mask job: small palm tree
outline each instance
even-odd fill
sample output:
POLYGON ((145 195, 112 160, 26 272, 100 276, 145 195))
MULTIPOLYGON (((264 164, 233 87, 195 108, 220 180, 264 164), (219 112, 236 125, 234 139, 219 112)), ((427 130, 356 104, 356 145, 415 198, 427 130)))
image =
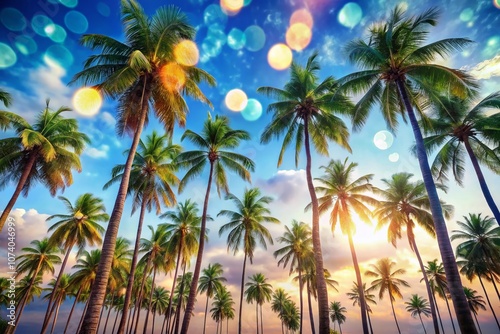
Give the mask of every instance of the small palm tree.
POLYGON ((50 334, 54 332, 55 327, 58 318, 60 307, 62 304, 72 292, 71 278, 69 274, 63 273, 59 279, 58 277, 59 283, 56 284, 57 280, 53 278, 49 284, 49 288, 44 289, 50 292, 42 298, 44 299, 52 299, 53 303, 51 313, 55 311, 54 319, 52 325, 50 334))
POLYGON ((288 303, 291 301, 289 295, 282 288, 278 288, 273 292, 271 304, 271 308, 273 312, 277 313, 281 321, 282 330, 282 334, 284 334, 284 315, 287 302, 288 303))
POLYGON ((347 311, 345 307, 341 306, 341 302, 335 301, 330 303, 330 318, 333 323, 337 322, 339 324, 339 328, 340 334, 342 334, 341 324, 345 322, 347 317, 343 314, 347 312, 347 311))
POLYGON ((478 295, 476 290, 465 287, 464 288, 464 294, 466 295, 469 307, 473 314, 476 321, 477 326, 480 333, 482 333, 477 317, 477 314, 480 309, 485 310, 486 310, 486 307, 482 296, 478 295))
MULTIPOLYGON (((371 334, 373 334, 373 330, 370 315, 372 312, 371 308, 369 304, 371 304, 376 305, 375 296, 376 295, 371 294, 369 290, 369 289, 366 288, 366 283, 363 283, 362 291, 364 292, 364 296, 366 304, 366 309, 367 313, 366 314, 368 321, 370 329, 371 334)), ((359 305, 359 290, 356 282, 353 282, 353 286, 350 291, 351 292, 346 293, 349 299, 353 301, 353 306, 358 305, 359 305)))
POLYGON ((416 294, 413 294, 412 297, 409 302, 405 302, 406 308, 406 310, 410 313, 412 317, 414 317, 418 316, 420 320, 425 333, 427 333, 424 324, 422 320, 421 314, 424 314, 424 316, 429 317, 431 314, 429 303, 427 300, 421 297, 416 294))
POLYGON ((154 288, 153 292, 151 295, 152 297, 150 302, 152 307, 153 318, 152 323, 152 329, 151 333, 154 334, 155 332, 155 322, 156 314, 163 314, 165 311, 168 305, 169 295, 169 291, 164 288, 159 286, 154 288))
MULTIPOLYGON (((233 305, 235 304, 232 297, 230 292, 226 290, 227 289, 223 286, 216 291, 212 305, 213 306, 210 311, 213 319, 217 322, 217 328, 216 333, 218 333, 220 328, 220 333, 222 333, 223 322, 224 318, 227 321, 234 318, 234 309, 233 305)), ((227 327, 226 327, 228 332, 228 325, 227 327)))
POLYGON ((262 273, 258 273, 248 278, 250 281, 245 284, 246 288, 245 293, 247 303, 256 303, 256 319, 257 327, 256 325, 257 334, 259 333, 259 305, 260 307, 260 333, 263 334, 263 327, 262 306, 265 302, 269 302, 271 300, 272 292, 272 285, 269 283, 267 283, 267 279, 262 273))
POLYGON ((283 321, 286 328, 293 333, 297 331, 299 328, 300 317, 299 313, 299 309, 295 303, 291 300, 289 300, 289 301, 285 303, 283 314, 283 321))
POLYGON ((215 293, 223 288, 222 283, 227 281, 225 277, 222 277, 223 271, 222 266, 219 262, 214 264, 209 264, 209 266, 202 271, 203 274, 200 278, 198 288, 198 293, 206 293, 206 302, 204 319, 203 334, 205 333, 206 325, 206 319, 208 311, 208 304, 209 298, 213 298, 215 293))

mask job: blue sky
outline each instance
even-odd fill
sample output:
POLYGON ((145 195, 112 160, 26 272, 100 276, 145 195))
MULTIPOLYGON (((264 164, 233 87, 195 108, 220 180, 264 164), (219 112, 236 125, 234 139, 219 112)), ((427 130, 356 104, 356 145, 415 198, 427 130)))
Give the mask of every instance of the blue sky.
MULTIPOLYGON (((268 52, 276 43, 285 43, 291 15, 296 10, 307 8, 313 18, 312 39, 303 51, 293 51, 293 61, 303 64, 313 51, 318 51, 321 65, 321 79, 329 75, 339 78, 356 70, 346 59, 342 48, 351 40, 363 37, 370 24, 381 21, 394 5, 402 2, 414 15, 434 5, 443 10, 439 25, 432 30, 428 41, 452 37, 468 37, 476 43, 461 52, 438 62, 448 66, 468 70, 480 83, 482 97, 500 88, 500 11, 498 1, 393 1, 281 0, 271 1, 245 0, 245 5, 237 15, 225 15, 217 1, 194 0, 178 1, 141 0, 141 4, 150 15, 160 6, 173 4, 181 7, 197 30, 196 42, 200 51, 199 66, 213 75, 218 83, 215 88, 204 87, 204 91, 214 105, 213 110, 197 102, 189 101, 190 111, 186 127, 198 132, 208 112, 229 116, 232 127, 249 131, 253 138, 241 146, 239 152, 254 158, 257 170, 252 174, 252 184, 275 199, 272 206, 273 215, 287 225, 294 219, 310 222, 310 216, 302 211, 308 200, 304 174, 305 157, 296 168, 291 151, 286 155, 282 166, 276 167, 280 144, 276 141, 264 146, 259 143, 260 134, 271 117, 264 112, 270 101, 255 92, 259 86, 282 87, 289 77, 288 70, 275 70, 268 63, 268 52), (257 100, 264 109, 262 116, 253 121, 246 120, 241 113, 230 111, 224 102, 227 92, 237 88, 243 90, 249 98, 257 100), (243 34, 247 40, 245 44, 239 39, 243 34)), ((82 69, 82 62, 92 53, 77 42, 83 33, 101 33, 123 41, 119 1, 45 0, 4 0, 0 5, 0 87, 13 94, 14 102, 10 109, 31 121, 44 106, 46 98, 51 98, 51 107, 72 106, 72 96, 79 87, 67 85, 73 75, 82 69)), ((116 194, 116 186, 103 191, 101 186, 109 180, 111 167, 124 162, 123 151, 130 145, 130 138, 117 136, 114 129, 116 112, 114 100, 105 100, 97 115, 88 118, 73 111, 72 116, 78 118, 81 129, 93 140, 82 155, 83 172, 74 174, 74 184, 62 194, 73 202, 80 194, 91 192, 103 199, 110 213, 116 194)), ((416 160, 409 151, 413 141, 410 129, 402 124, 386 149, 379 149, 374 142, 375 133, 386 129, 375 109, 363 130, 351 135, 352 154, 332 145, 329 152, 331 158, 349 160, 359 163, 358 174, 374 173, 375 184, 397 172, 406 171, 414 173, 417 180, 420 176, 416 160)), ((360 329, 358 310, 344 297, 354 278, 346 241, 338 230, 332 238, 327 218, 322 217, 323 245, 327 266, 340 283, 340 293, 331 293, 330 300, 341 300, 348 309, 348 319, 343 329, 345 333, 357 333, 360 329)), ((19 198, 14 211, 19 227, 19 245, 26 246, 31 240, 43 238, 49 225, 44 220, 47 215, 61 213, 64 208, 61 201, 51 197, 47 189, 35 185, 27 198, 19 198)), ((374 234, 373 228, 359 225, 357 240, 361 265, 366 267, 378 257, 389 256, 408 269, 414 287, 403 292, 406 300, 415 292, 423 293, 413 255, 403 239, 396 250, 386 243, 383 231, 374 234)), ((467 166, 464 189, 450 182, 450 191, 441 198, 455 206, 455 215, 449 223, 449 231, 455 227, 454 222, 470 212, 492 215, 484 202, 471 167, 467 166)), ((233 296, 237 296, 242 257, 226 253, 225 237, 219 238, 216 232, 224 220, 216 219, 212 225, 204 263, 217 261, 224 264, 233 296)), ((260 250, 253 266, 248 269, 248 275, 260 271, 269 276, 276 288, 282 284, 293 292, 294 286, 288 278, 288 270, 275 269, 276 263, 272 256, 275 245, 266 252, 260 250)), ((202 174, 177 200, 192 198, 201 203, 206 185, 206 175, 202 174)), ((382 300, 374 316, 374 325, 390 333, 395 331, 385 304, 382 300)), ((138 215, 131 216, 128 201, 118 234, 133 239, 138 215)), ((430 261, 438 256, 437 243, 421 232, 422 252, 430 261)), ((402 326, 409 333, 417 330, 419 322, 406 315, 401 300, 399 314, 404 320, 402 326)), ((231 206, 213 192, 209 211, 214 218, 221 209, 231 206)), ((230 191, 240 197, 246 185, 235 176, 230 176, 230 191)), ((26 326, 36 326, 36 303, 25 311, 26 326)), ((319 166, 326 164, 329 158, 314 155, 313 176, 321 176, 319 166)), ((495 199, 500 202, 499 192, 494 190, 499 177, 485 171, 495 199)), ((2 189, 0 205, 5 205, 13 191, 14 184, 2 189)), ((490 312, 480 312, 480 320, 486 328, 492 325, 490 312)), ((162 126, 153 120, 143 133, 147 135, 154 129, 162 132, 162 126)), ((269 332, 279 331, 279 322, 269 319, 269 332)), ((148 214, 146 223, 154 226, 161 222, 152 214, 148 214)), ((277 237, 283 232, 283 226, 271 226, 273 237, 277 237)), ((173 140, 178 142, 184 130, 176 128, 173 140)), ((247 318, 249 329, 254 320, 251 313, 247 318)), ((169 288, 170 275, 162 281, 169 288)), ((0 139, 12 134, 8 132, 0 134, 0 139)), ((196 316, 194 321, 198 323, 202 316, 196 316)), ((195 311, 202 312, 201 306, 195 311)))

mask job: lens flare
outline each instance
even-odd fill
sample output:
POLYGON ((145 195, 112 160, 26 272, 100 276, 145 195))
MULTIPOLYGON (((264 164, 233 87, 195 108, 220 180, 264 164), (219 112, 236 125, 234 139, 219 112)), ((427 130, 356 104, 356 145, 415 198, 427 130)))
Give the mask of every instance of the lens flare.
POLYGON ((234 16, 235 15, 241 10, 244 5, 244 1, 242 0, 221 0, 220 2, 220 6, 224 13, 225 13, 230 16, 234 16))
POLYGON ((199 51, 196 43, 190 40, 183 40, 177 44, 174 48, 174 54, 176 61, 180 64, 187 66, 193 66, 197 64, 199 60, 199 51))
POLYGON ((393 162, 397 162, 399 159, 399 154, 397 153, 393 153, 389 155, 389 161, 393 162))
POLYGON ((273 68, 277 70, 283 70, 287 68, 291 65, 292 59, 292 51, 287 45, 280 43, 273 45, 269 51, 267 56, 269 65, 273 68))
POLYGON ((74 95, 72 100, 74 108, 78 113, 84 116, 93 116, 97 114, 102 105, 102 98, 99 92, 93 88, 85 87, 76 91, 74 95))
POLYGON ((247 105, 248 100, 246 95, 245 92, 239 89, 231 89, 226 95, 225 99, 225 103, 228 109, 235 112, 242 111, 247 105))
POLYGON ((314 21, 312 16, 310 12, 306 9, 305 8, 294 11, 290 19, 290 26, 291 26, 297 23, 302 23, 309 27, 310 30, 311 28, 312 30, 314 21))
POLYGON ((383 130, 378 132, 374 135, 373 141, 376 147, 380 149, 381 150, 385 150, 391 147, 394 139, 392 134, 387 131, 383 130))
POLYGON ((311 40, 312 36, 312 32, 310 28, 306 24, 302 23, 295 23, 289 27, 286 33, 286 42, 289 47, 294 50, 300 51, 306 48, 309 44, 311 40))
POLYGON ((160 79, 167 90, 171 92, 179 91, 183 88, 185 81, 185 73, 181 66, 176 63, 168 63, 162 67, 160 71, 160 79))
POLYGON ((354 28, 361 20, 363 16, 362 8, 356 3, 350 2, 343 6, 338 15, 338 19, 339 23, 340 23, 346 27, 350 28, 354 28))
POLYGON ((250 51, 255 52, 260 50, 265 45, 266 37, 265 33, 263 29, 256 25, 252 25, 252 26, 247 27, 244 32, 246 41, 245 47, 250 51))
POLYGON ((258 100, 254 99, 248 99, 248 102, 246 106, 241 113, 244 119, 248 121, 254 121, 260 118, 263 109, 261 104, 258 100))
POLYGON ((17 60, 17 57, 15 53, 7 44, 1 43, 0 44, 0 69, 7 68, 15 64, 17 60))

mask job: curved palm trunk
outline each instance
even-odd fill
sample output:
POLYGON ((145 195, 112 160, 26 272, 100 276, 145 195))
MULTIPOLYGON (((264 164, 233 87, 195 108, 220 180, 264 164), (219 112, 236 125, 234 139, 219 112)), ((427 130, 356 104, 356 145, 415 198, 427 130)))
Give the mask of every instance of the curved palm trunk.
POLYGON ((477 318, 476 313, 472 312, 474 315, 474 316, 477 326, 478 329, 480 334, 482 334, 482 330, 481 329, 477 318))
POLYGON ((88 299, 85 305, 82 316, 79 323, 78 327, 77 332, 79 332, 82 326, 84 320, 84 316, 83 316, 88 308, 89 304, 89 299, 88 299))
MULTIPOLYGON (((141 204, 139 220, 136 235, 136 239, 135 241, 133 255, 131 263, 130 274, 128 280, 124 301, 124 310, 127 310, 129 308, 132 296, 134 282, 135 278, 135 274, 137 266, 138 256, 140 245, 140 241, 145 212, 146 210, 146 202, 143 197, 141 204)), ((127 322, 128 312, 123 312, 118 329, 118 334, 124 334, 127 322)))
POLYGON ((302 277, 301 262, 299 258, 298 263, 298 268, 299 288, 299 292, 300 312, 300 316, 299 333, 302 333, 303 317, 303 286, 302 277))
POLYGON ((75 297, 75 300, 73 304, 67 320, 64 331, 64 334, 66 334, 70 321, 71 320, 74 309, 77 303, 83 288, 82 284, 79 288, 75 297))
POLYGON ((53 334, 57 321, 61 304, 62 302, 62 298, 61 296, 54 304, 55 307, 56 305, 56 311, 53 323, 52 325, 50 334, 53 334))
POLYGON ((489 306, 494 317, 496 323, 499 329, 500 329, 500 325, 498 321, 497 317, 494 311, 494 309, 489 298, 489 296, 482 281, 481 276, 478 276, 479 280, 479 281, 484 292, 489 306))
POLYGON ((338 319, 338 321, 340 334, 342 334, 341 323, 338 319))
MULTIPOLYGON (((132 317, 133 319, 132 315, 133 307, 129 307, 128 314, 127 329, 127 333, 130 333, 132 324, 132 317)), ((122 315, 123 317, 123 314, 122 315)))
POLYGON ((204 317, 203 334, 205 334, 206 327, 206 323, 208 308, 208 303, 209 299, 208 292, 207 293, 206 304, 204 317))
POLYGON ((307 280, 307 292, 308 304, 310 321, 311 329, 311 334, 315 334, 314 316, 313 315, 312 305, 310 289, 311 289, 309 280, 307 280))
POLYGON ((424 334, 427 334, 427 332, 425 328, 424 324, 422 320, 421 314, 419 312, 418 314, 419 318, 421 322, 424 332, 424 334))
POLYGON ((240 294, 239 316, 238 327, 238 334, 241 334, 242 324, 242 312, 243 300, 244 286, 245 274, 246 266, 247 254, 245 251, 244 257, 242 273, 241 279, 240 294))
POLYGON ((206 227, 207 213, 210 191, 212 181, 214 166, 214 161, 210 160, 210 165, 209 178, 205 197, 204 202, 201 224, 199 242, 197 257, 196 263, 194 271, 189 295, 187 302, 182 325, 181 334, 188 334, 188 330, 191 317, 193 312, 199 278, 200 274, 203 255, 205 239, 206 227))
POLYGON ((94 284, 89 297, 90 301, 90 305, 85 314, 85 320, 79 334, 95 334, 97 330, 98 318, 104 301, 113 259, 118 231, 127 194, 131 170, 133 161, 144 125, 148 109, 148 103, 151 92, 147 84, 147 76, 142 79, 144 83, 141 100, 141 113, 128 155, 115 203, 107 228, 102 248, 100 261, 94 284))
POLYGON ((394 307, 392 298, 391 293, 389 290, 389 295, 390 295, 389 297, 391 305, 392 311, 394 318, 398 331, 399 334, 401 334, 401 332, 397 319, 394 307))
POLYGON ((374 334, 372 325, 370 316, 369 313, 370 313, 367 309, 366 315, 367 317, 370 330, 370 333, 373 334, 374 334))
POLYGON ((177 334, 179 331, 180 317, 182 308, 182 304, 184 293, 184 289, 186 285, 185 278, 186 271, 186 267, 187 263, 184 263, 183 266, 182 278, 181 285, 179 291, 179 299, 176 311, 176 316, 174 329, 172 332, 173 334, 177 334))
POLYGON ((21 174, 20 178, 13 194, 0 216, 0 232, 1 232, 10 213, 13 208, 27 181, 31 173, 36 161, 38 154, 35 150, 30 155, 30 156, 21 174))
POLYGON ((430 203, 430 207, 435 227, 436 235, 450 292, 461 332, 464 333, 476 334, 477 332, 463 289, 446 225, 436 187, 434 182, 423 142, 423 138, 414 112, 404 85, 403 79, 396 80, 401 99, 408 114, 415 139, 416 145, 416 150, 422 176, 428 195, 430 203))
MULTIPOLYGON (((71 242, 66 251, 66 253, 58 275, 53 288, 52 291, 56 291, 58 289, 60 282, 61 277, 64 272, 65 267, 67 263, 71 250, 76 242, 72 241, 74 242, 71 242)), ((49 324, 49 320, 52 316, 53 309, 50 308, 53 302, 53 300, 55 293, 52 293, 48 303, 46 311, 44 320, 41 331, 41 334, 44 334, 47 330, 49 324)))
POLYGON ((154 291, 155 280, 156 276, 156 266, 154 266, 153 271, 153 276, 152 285, 150 293, 148 307, 146 315, 144 327, 143 332, 143 334, 146 334, 147 326, 149 318, 149 315, 151 311, 152 303, 152 299, 154 291))
POLYGON ((440 314, 439 308, 437 303, 437 299, 434 293, 433 295, 432 294, 433 298, 434 299, 432 299, 436 307, 437 314, 440 324, 443 334, 444 332, 444 328, 441 315, 440 314))
POLYGON ((165 313, 163 322, 162 327, 160 333, 161 334, 166 333, 164 332, 167 321, 167 313, 165 313))
POLYGON ((15 326, 8 326, 5 332, 5 334, 14 334, 17 328, 20 319, 32 288, 34 284, 35 280, 38 275, 41 266, 41 262, 39 262, 35 271, 34 272, 29 284, 28 288, 25 294, 21 300, 18 306, 19 311, 16 317, 15 326))
POLYGON ((318 200, 314 188, 311 170, 312 161, 310 147, 310 142, 308 129, 309 125, 307 116, 304 120, 304 143, 306 155, 306 175, 308 188, 311 199, 312 215, 312 233, 313 249, 316 268, 317 276, 318 311, 319 315, 319 334, 329 334, 330 332, 329 324, 328 293, 325 279, 323 274, 324 270, 323 260, 319 227, 319 219, 318 200))
MULTIPOLYGON (((348 239, 351 253, 354 267, 355 270, 358 289, 359 301, 361 312, 362 325, 364 334, 368 334, 368 326, 366 318, 367 309, 366 305, 366 301, 364 296, 363 285, 360 271, 356 253, 353 241, 351 232, 349 231, 348 235, 348 239)), ((319 276, 321 275, 316 275, 319 276)))
MULTIPOLYGON (((115 329, 117 322, 118 316, 119 318, 119 313, 117 309, 116 314, 113 327, 112 330, 111 334, 112 333, 113 334, 115 333, 115 329)), ((122 312, 123 314, 123 309, 122 312)))
MULTIPOLYGON (((176 267, 172 284, 171 291, 169 298, 169 301, 166 313, 166 317, 165 320, 167 320, 167 329, 170 328, 171 312, 174 292, 176 285, 177 278, 179 265, 180 265, 180 260, 183 244, 183 237, 181 237, 179 241, 177 258, 176 263, 176 267)), ((162 332, 163 334, 163 328, 162 330, 161 334, 162 332)))
POLYGON ((103 331, 104 334, 106 333, 106 330, 108 323, 111 311, 111 310, 113 306, 115 294, 115 290, 113 290, 111 297, 111 302, 109 307, 108 310, 106 319, 103 331))
POLYGON ((451 323, 453 328, 454 334, 456 334, 456 329, 454 323, 454 322, 451 311, 449 304, 448 299, 446 295, 447 294, 444 294, 445 298, 444 297, 446 304, 447 308, 450 318, 451 323))
POLYGON ((481 170, 480 166, 474 153, 467 138, 464 138, 464 144, 469 156, 475 171, 482 191, 487 203, 495 218, 498 224, 500 225, 500 212, 494 201, 492 196, 490 192, 483 174, 481 170))
POLYGON ((137 333, 137 330, 140 317, 141 307, 143 299, 144 287, 145 287, 146 279, 149 275, 149 272, 151 264, 151 258, 149 255, 146 265, 143 276, 141 281, 141 285, 136 299, 133 316, 133 321, 132 325, 133 331, 134 334, 137 333), (137 316, 135 316, 136 314, 137 312, 137 316), (134 323, 135 320, 135 325, 134 323))
POLYGON ((154 310, 153 313, 152 328, 152 329, 151 333, 154 334, 155 332, 155 322, 156 314, 156 310, 154 310))

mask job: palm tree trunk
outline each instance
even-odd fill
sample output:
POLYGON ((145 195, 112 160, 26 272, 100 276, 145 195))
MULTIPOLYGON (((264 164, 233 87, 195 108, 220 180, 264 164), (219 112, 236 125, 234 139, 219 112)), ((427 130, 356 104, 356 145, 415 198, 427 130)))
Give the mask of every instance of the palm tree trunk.
POLYGON ((404 85, 403 79, 396 80, 402 103, 403 102, 409 117, 415 139, 417 155, 423 180, 429 197, 430 207, 435 227, 436 236, 438 243, 449 288, 454 306, 460 329, 462 333, 475 334, 477 333, 468 303, 464 293, 450 240, 446 226, 438 194, 429 165, 428 159, 423 142, 423 138, 414 111, 404 85))
POLYGON ((487 203, 495 218, 498 224, 500 225, 500 211, 496 205, 487 185, 487 184, 476 157, 470 145, 469 141, 466 136, 464 139, 464 144, 469 156, 475 171, 482 191, 487 203))
MULTIPOLYGON (((173 334, 177 334, 179 332, 180 318, 182 308, 182 304, 184 292, 184 288, 185 288, 187 282, 185 282, 186 278, 185 276, 186 272, 186 267, 187 263, 185 262, 183 265, 183 269, 181 285, 179 291, 179 301, 178 301, 175 324, 173 334)), ((186 309, 185 314, 187 311, 186 309)), ((192 287, 193 286, 189 287, 192 288, 192 287)))
POLYGON ((106 334, 106 330, 110 315, 112 307, 113 307, 114 300, 115 294, 115 290, 113 290, 111 297, 111 302, 108 310, 106 319, 105 324, 103 331, 103 334, 106 334))
POLYGON ((397 320, 395 311, 392 298, 391 293, 389 290, 389 297, 390 301, 393 314, 394 318, 398 331, 399 334, 401 334, 401 331, 397 320))
POLYGON ((208 182, 205 196, 202 216, 198 249, 197 257, 194 271, 189 295, 187 302, 186 308, 182 325, 181 334, 188 334, 188 330, 192 313, 193 313, 199 277, 200 275, 202 261, 204 248, 206 228, 207 213, 210 191, 212 181, 214 166, 214 161, 210 160, 210 165, 209 178, 208 182))
POLYGON ((311 289, 309 280, 305 280, 307 281, 307 292, 308 304, 310 321, 311 329, 311 334, 315 334, 314 316, 313 314, 311 296, 310 289, 311 289))
POLYGON ((437 299, 435 295, 436 294, 431 295, 433 296, 433 301, 436 307, 436 309, 438 317, 441 327, 443 333, 445 333, 444 330, 444 328, 441 315, 440 314, 439 308, 437 303, 437 299))
MULTIPOLYGON (((83 325, 79 334, 95 334, 97 330, 98 317, 104 301, 113 259, 118 231, 127 194, 131 170, 133 161, 140 139, 148 110, 148 103, 151 92, 147 87, 147 81, 148 77, 141 78, 144 82, 141 100, 141 112, 123 172, 123 176, 119 188, 115 203, 107 228, 102 248, 100 261, 94 284, 89 297, 90 301, 90 305, 85 314, 85 320, 83 325)), ((123 334, 123 330, 118 333, 123 334)))
MULTIPOLYGON (((360 271, 358 262, 351 231, 348 231, 348 238, 351 254, 356 275, 357 285, 358 289, 359 303, 361 311, 361 315, 363 331, 364 334, 368 334, 368 326, 366 316, 367 309, 366 305, 366 301, 364 296, 363 285, 360 271)), ((318 273, 317 276, 321 276, 318 273)))
POLYGON ((53 334, 57 321, 61 304, 62 302, 62 295, 54 304, 55 307, 56 305, 56 311, 53 323, 52 324, 51 330, 50 334, 53 334))
POLYGON ((205 310, 204 319, 203 334, 205 334, 206 324, 207 315, 208 309, 208 304, 209 298, 208 293, 207 291, 206 305, 205 310))
POLYGON ((478 330, 479 328, 479 333, 482 334, 482 333, 477 317, 475 313, 473 312, 471 312, 475 315, 474 316, 477 326, 478 330))
POLYGON ((41 265, 41 261, 38 262, 36 270, 32 273, 33 275, 31 279, 27 290, 25 294, 21 300, 18 306, 19 311, 16 317, 15 324, 17 326, 8 326, 5 332, 5 334, 14 334, 22 314, 30 293, 40 269, 41 265))
POLYGON ((366 313, 370 329, 370 333, 373 334, 374 334, 372 325, 369 313, 371 312, 367 309, 367 312, 366 313))
POLYGON ((494 317, 496 323, 499 329, 500 329, 500 325, 498 321, 497 317, 494 311, 494 309, 490 301, 489 296, 487 292, 483 283, 480 275, 478 275, 479 281, 484 292, 489 306, 494 317))
POLYGON ((167 315, 165 312, 164 320, 162 326, 162 328, 160 334, 164 334, 165 332, 164 333, 166 322, 167 324, 167 315))
POLYGON ((261 334, 263 334, 264 333, 263 328, 263 324, 262 309, 262 303, 260 306, 260 316, 261 320, 260 322, 261 330, 261 334))
POLYGON ((103 314, 106 307, 106 302, 104 302, 103 307, 102 307, 98 323, 97 330, 97 334, 99 331, 100 325, 101 323, 103 314))
POLYGON ((421 315, 422 314, 418 313, 419 318, 421 322, 422 326, 424 330, 424 334, 427 334, 424 324, 422 320, 421 315))
POLYGON ((154 334, 155 332, 155 324, 156 310, 154 310, 153 313, 152 329, 152 332, 150 333, 154 334))
POLYGON ((448 300, 447 296, 445 292, 443 292, 445 299, 444 297, 446 304, 447 308, 450 318, 451 323, 453 328, 454 334, 456 334, 456 331, 453 318, 452 315, 448 300))
MULTIPOLYGON (((119 313, 117 309, 116 314, 113 327, 112 330, 112 332, 110 333, 114 334, 115 329, 117 322, 118 316, 119 318, 119 313)), ((122 312, 123 314, 123 310, 122 308, 122 312)))
MULTIPOLYGON (((127 333, 129 333, 131 332, 132 320, 133 316, 132 315, 133 307, 130 306, 128 312, 127 330, 127 333)), ((122 316, 123 318, 123 313, 122 316)))
MULTIPOLYGON (((133 288, 135 277, 135 273, 137 266, 138 257, 140 245, 140 241, 145 212, 146 210, 146 202, 143 197, 141 204, 140 212, 134 248, 133 255, 131 263, 130 274, 128 280, 124 301, 124 310, 127 310, 129 308, 132 296, 133 288)), ((127 321, 128 312, 123 312, 118 329, 118 334, 122 334, 125 332, 125 328, 127 321)))
POLYGON ((154 287, 156 275, 156 266, 154 266, 153 269, 153 276, 152 285, 149 298, 148 309, 146 315, 144 327, 143 334, 146 334, 147 326, 149 318, 149 313, 151 312, 152 300, 153 295, 154 291, 154 287))
POLYGON ((259 334, 259 323, 258 308, 258 304, 256 301, 256 334, 259 334))
POLYGON ((75 300, 73 304, 67 320, 64 331, 64 334, 66 334, 70 321, 71 320, 74 309, 78 301, 78 299, 80 296, 83 287, 82 284, 79 288, 75 297, 75 300))
POLYGON ((318 311, 319 315, 319 334, 330 334, 329 325, 328 294, 325 278, 323 274, 324 270, 323 260, 319 227, 319 217, 318 202, 313 183, 311 171, 312 159, 311 157, 309 133, 308 129, 309 125, 307 116, 304 120, 304 141, 306 156, 306 175, 309 193, 310 194, 312 211, 312 231, 313 249, 316 268, 317 276, 318 311))
POLYGON ((244 288, 245 274, 246 266, 247 254, 245 251, 244 257, 242 273, 241 279, 240 294, 239 316, 238 325, 238 334, 241 334, 242 326, 242 314, 243 298, 244 288))
POLYGON ((298 268, 299 288, 299 292, 300 312, 300 318, 299 329, 299 333, 302 333, 303 317, 303 286, 302 277, 301 262, 299 258, 298 263, 298 268))
MULTIPOLYGON (((432 293, 428 278, 425 269, 414 237, 410 237, 410 232, 408 238, 416 255, 423 277, 425 283, 429 301, 434 328, 435 334, 439 334, 439 326, 435 306, 434 301, 432 298, 432 293)), ((410 231, 412 229, 408 223, 407 227, 407 231, 410 231)), ((444 329, 443 332, 444 334, 444 329)))
POLYGON ((495 281, 495 278, 491 271, 489 271, 490 275, 490 278, 496 292, 498 298, 500 301, 500 294, 495 281))
POLYGON ((141 285, 136 299, 134 311, 133 316, 133 324, 132 322, 133 333, 136 334, 140 317, 141 307, 142 305, 144 289, 147 277, 149 276, 149 272, 151 264, 151 257, 148 257, 148 258, 143 275, 141 282, 141 285), (137 316, 135 317, 136 312, 137 316))
MULTIPOLYGON (((176 286, 176 282, 178 273, 178 269, 180 264, 180 260, 182 251, 183 243, 183 238, 181 237, 179 241, 177 258, 176 263, 176 268, 174 274, 171 290, 170 289, 171 292, 169 297, 169 301, 166 313, 167 325, 167 329, 170 328, 170 321, 172 317, 171 316, 172 304, 174 292, 176 286)), ((162 332, 163 334, 163 329, 162 332)))
POLYGON ((338 319, 338 321, 340 334, 342 334, 341 323, 338 319))
MULTIPOLYGON (((76 242, 72 241, 68 246, 66 250, 66 254, 62 264, 58 275, 53 288, 53 292, 57 290, 59 286, 61 277, 64 272, 65 267, 67 263, 71 250, 76 242)), ((49 321, 52 315, 52 310, 50 309, 55 293, 52 293, 48 303, 46 311, 44 320, 40 334, 45 334, 46 331, 48 327, 49 321)))
POLYGON ((29 158, 22 172, 15 190, 11 198, 4 209, 0 217, 0 232, 1 232, 9 215, 24 187, 34 167, 36 160, 38 156, 38 151, 31 151, 29 158))
POLYGON ((83 316, 88 308, 89 304, 89 300, 90 300, 89 298, 86 302, 83 312, 83 313, 78 326, 77 333, 79 332, 82 326, 84 320, 84 316, 83 316))

